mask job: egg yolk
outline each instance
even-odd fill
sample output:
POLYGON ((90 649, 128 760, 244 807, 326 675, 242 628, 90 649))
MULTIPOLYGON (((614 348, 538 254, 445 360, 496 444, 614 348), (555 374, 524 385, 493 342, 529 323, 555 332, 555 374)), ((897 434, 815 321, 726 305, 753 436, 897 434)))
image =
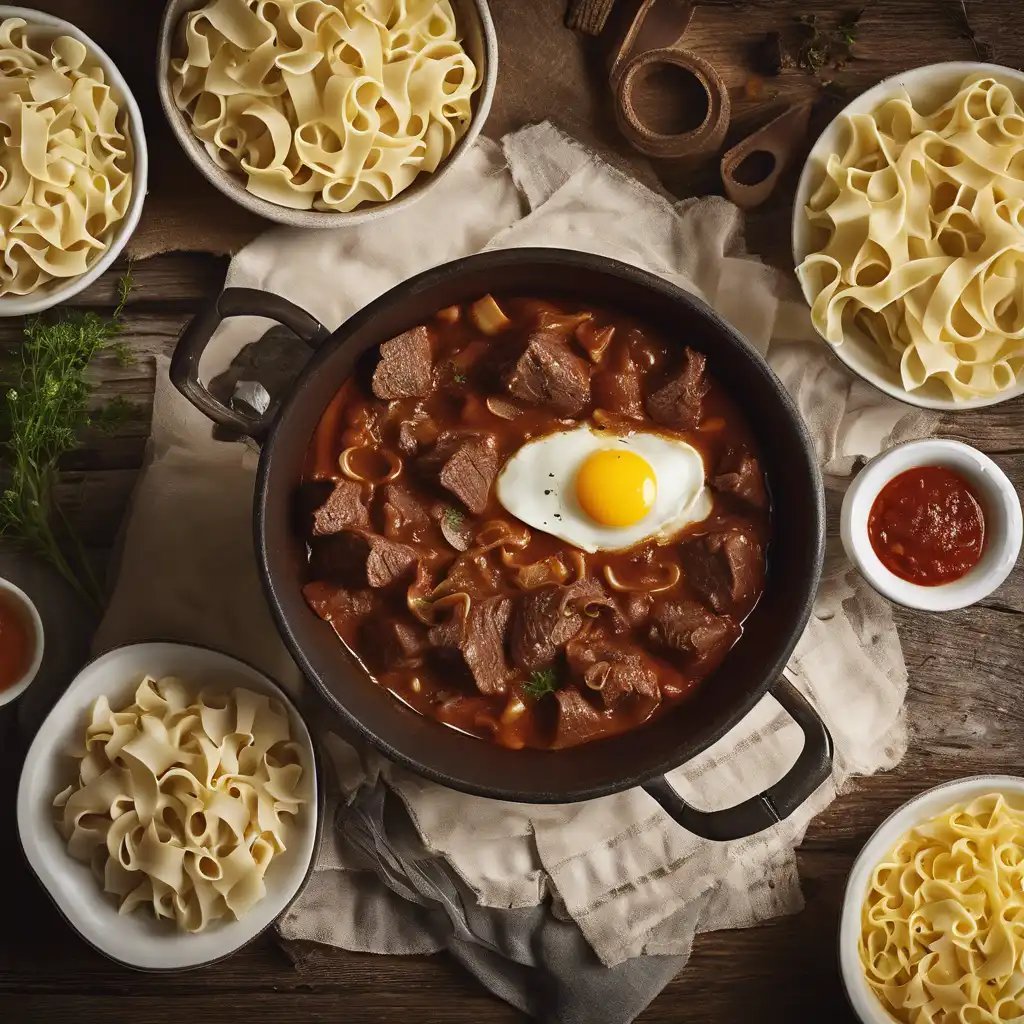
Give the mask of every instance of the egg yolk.
POLYGON ((579 470, 576 479, 576 494, 581 508, 594 522, 611 527, 624 527, 632 525, 643 519, 651 509, 657 493, 656 476, 650 464, 635 452, 619 449, 606 449, 595 452, 586 458, 579 470))

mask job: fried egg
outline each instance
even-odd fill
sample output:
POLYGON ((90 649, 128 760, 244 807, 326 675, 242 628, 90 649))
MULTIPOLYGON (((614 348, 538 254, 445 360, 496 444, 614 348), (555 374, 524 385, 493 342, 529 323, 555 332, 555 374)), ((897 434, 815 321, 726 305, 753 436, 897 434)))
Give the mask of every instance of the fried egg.
POLYGON ((531 440, 509 457, 496 481, 496 497, 505 509, 532 528, 542 530, 588 552, 626 549, 651 538, 666 544, 686 526, 706 519, 713 505, 705 484, 705 470, 700 452, 683 441, 661 434, 640 430, 620 435, 585 424, 531 440))

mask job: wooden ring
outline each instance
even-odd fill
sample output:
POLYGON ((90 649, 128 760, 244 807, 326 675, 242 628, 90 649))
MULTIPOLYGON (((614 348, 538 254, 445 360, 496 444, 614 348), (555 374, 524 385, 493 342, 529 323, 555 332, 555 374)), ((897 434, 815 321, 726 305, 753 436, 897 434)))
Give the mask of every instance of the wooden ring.
POLYGON ((728 92, 720 76, 710 63, 690 51, 666 47, 646 51, 629 60, 613 84, 615 114, 620 129, 634 148, 649 156, 675 158, 702 155, 721 146, 729 125, 731 108, 728 92), (706 97, 706 112, 702 123, 691 131, 674 134, 665 134, 654 131, 642 121, 633 103, 633 93, 638 84, 654 67, 666 64, 676 66, 689 73, 700 85, 706 97))

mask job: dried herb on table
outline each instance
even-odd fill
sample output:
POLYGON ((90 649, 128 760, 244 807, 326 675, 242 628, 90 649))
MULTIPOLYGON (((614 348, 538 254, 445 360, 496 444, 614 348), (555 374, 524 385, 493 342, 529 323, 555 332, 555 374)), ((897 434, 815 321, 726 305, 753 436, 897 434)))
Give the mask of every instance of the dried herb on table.
POLYGON ((842 68, 852 55, 852 47, 856 41, 858 26, 864 9, 859 9, 843 15, 834 27, 824 27, 814 13, 799 15, 796 19, 801 31, 801 37, 797 51, 796 62, 801 69, 815 75, 827 67, 842 68))
POLYGON ((109 320, 90 312, 64 314, 51 323, 37 316, 26 323, 21 362, 7 391, 4 407, 7 438, 0 447, 6 486, 0 497, 0 537, 49 561, 98 611, 103 607, 103 593, 84 552, 55 498, 59 458, 79 445, 79 430, 89 423, 87 404, 91 389, 85 377, 90 362, 101 351, 111 348, 122 329, 121 317, 131 286, 130 271, 120 282, 120 303, 109 320))

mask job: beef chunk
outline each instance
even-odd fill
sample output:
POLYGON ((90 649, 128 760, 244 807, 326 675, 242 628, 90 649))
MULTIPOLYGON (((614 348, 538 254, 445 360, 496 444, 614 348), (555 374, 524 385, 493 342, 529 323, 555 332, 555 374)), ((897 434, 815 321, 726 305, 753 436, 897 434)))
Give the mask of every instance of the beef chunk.
POLYGON ((440 484, 461 500, 472 513, 479 514, 484 511, 488 503, 491 488, 498 469, 498 459, 496 442, 491 435, 444 439, 432 454, 431 464, 440 464, 438 479, 440 484))
POLYGON ((365 616, 374 609, 374 596, 371 592, 357 590, 351 591, 332 583, 321 581, 307 583, 302 589, 303 595, 311 609, 321 618, 329 622, 335 620, 342 621, 365 616))
POLYGON ((642 387, 640 370, 629 354, 628 349, 622 347, 615 354, 608 367, 597 373, 593 379, 593 392, 594 404, 598 408, 632 418, 643 417, 642 387))
POLYGON ((750 600, 758 589, 763 573, 763 559, 759 544, 739 529, 723 533, 710 535, 689 541, 679 549, 688 585, 705 599, 717 613, 725 612, 750 600))
POLYGON ((719 549, 724 556, 729 568, 732 588, 731 593, 733 600, 738 604, 742 604, 752 599, 762 585, 765 567, 761 547, 752 537, 741 531, 734 531, 727 534, 720 540, 719 549))
POLYGON ((652 640, 672 649, 700 657, 723 652, 736 640, 737 630, 732 620, 714 615, 702 605, 694 601, 685 601, 680 603, 667 602, 660 605, 654 610, 650 632, 652 640))
POLYGON ((407 535, 430 524, 431 520, 429 512, 414 494, 400 484, 387 484, 383 492, 383 510, 384 532, 386 537, 393 538, 403 534, 407 535))
POLYGON ((662 386, 647 397, 646 407, 649 415, 658 423, 675 429, 688 430, 696 429, 700 422, 702 400, 709 386, 705 378, 706 355, 687 347, 684 354, 683 366, 672 373, 662 386))
POLYGON ((439 596, 458 593, 466 593, 472 598, 484 597, 495 592, 501 584, 501 574, 484 554, 460 554, 448 570, 445 578, 437 587, 439 596))
POLYGON ((424 414, 417 414, 411 419, 404 420, 399 424, 397 445, 401 453, 407 456, 415 456, 422 447, 433 444, 437 440, 438 428, 435 422, 424 414))
POLYGON ((559 712, 553 748, 568 748, 598 737, 607 730, 610 724, 606 716, 573 687, 567 687, 556 692, 555 697, 559 706, 559 712))
POLYGON ((621 596, 618 605, 619 615, 628 627, 636 628, 642 625, 649 617, 653 598, 648 594, 637 592, 631 592, 621 596))
POLYGON ((511 641, 511 655, 515 665, 529 672, 550 665, 558 651, 583 627, 583 617, 568 601, 566 594, 568 588, 555 585, 544 587, 526 594, 519 602, 513 625, 511 641))
POLYGON ((572 640, 566 648, 568 662, 572 673, 583 681, 586 687, 598 694, 598 699, 605 708, 612 708, 625 698, 634 694, 656 702, 661 699, 656 671, 640 649, 597 634, 572 640))
POLYGON ((371 587, 382 588, 412 573, 416 563, 416 552, 406 545, 375 535, 370 540, 370 549, 365 570, 368 583, 371 587))
POLYGON ((571 352, 560 337, 554 333, 541 331, 530 334, 525 350, 505 376, 505 386, 512 396, 533 405, 547 406, 562 416, 575 416, 582 412, 590 399, 590 378, 586 361, 571 352))
POLYGON ((313 513, 313 536, 322 536, 335 534, 346 528, 355 527, 369 527, 370 523, 368 510, 362 499, 362 486, 359 482, 343 479, 338 482, 325 503, 313 513))
POLYGON ((417 452, 419 447, 419 443, 413 423, 410 421, 404 421, 399 425, 398 444, 399 451, 406 456, 414 456, 417 452))
POLYGON ((423 626, 405 621, 376 616, 364 623, 360 632, 364 647, 376 661, 380 668, 386 670, 401 665, 415 664, 427 650, 427 634, 423 626))
POLYGON ((412 573, 417 561, 417 553, 409 546, 368 531, 358 530, 346 530, 313 543, 310 564, 313 574, 349 586, 383 588, 412 573))
POLYGON ((436 648, 446 648, 458 651, 470 672, 479 691, 485 695, 503 694, 510 674, 504 652, 504 645, 512 610, 511 599, 503 597, 492 597, 471 602, 467 616, 457 615, 451 620, 430 628, 429 641, 436 648))
POLYGON ((721 468, 721 472, 713 478, 712 485, 718 491, 731 493, 757 508, 765 508, 768 500, 763 475, 756 460, 747 453, 738 458, 732 456, 721 468))
POLYGON ((512 628, 511 641, 512 660, 516 666, 529 672, 550 665, 559 650, 581 630, 585 615, 593 615, 600 606, 615 607, 598 582, 588 578, 567 586, 549 585, 527 593, 519 602, 512 628))
POLYGON ((385 400, 418 397, 424 397, 430 393, 432 382, 432 357, 429 333, 426 327, 421 325, 403 333, 381 345, 379 362, 373 374, 372 389, 375 396, 385 400))

